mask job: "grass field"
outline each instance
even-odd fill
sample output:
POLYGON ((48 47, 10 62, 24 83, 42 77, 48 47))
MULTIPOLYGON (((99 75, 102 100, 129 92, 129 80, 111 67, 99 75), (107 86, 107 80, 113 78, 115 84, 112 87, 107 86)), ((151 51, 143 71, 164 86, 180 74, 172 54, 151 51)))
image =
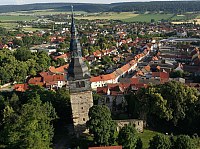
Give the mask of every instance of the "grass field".
MULTIPOLYGON (((148 149, 149 145, 149 141, 157 134, 162 134, 160 133, 155 131, 144 129, 144 132, 142 133, 138 133, 138 135, 141 139, 143 143, 143 149, 148 149)), ((193 139, 193 143, 196 144, 197 149, 200 149, 200 138, 195 138, 197 139, 193 139)))
POLYGON ((26 32, 32 31, 32 32, 41 30, 45 30, 44 29, 36 28, 28 27, 30 28, 26 27, 28 28, 23 28, 23 31, 28 31, 26 32))
POLYGON ((178 15, 174 16, 170 19, 176 21, 182 20, 185 20, 186 18, 186 16, 184 15, 178 15))
POLYGON ((108 12, 110 13, 105 13, 93 14, 89 14, 86 16, 80 17, 76 17, 76 19, 83 19, 94 20, 99 19, 114 20, 121 20, 133 17, 135 17, 139 14, 135 14, 131 12, 123 12, 119 13, 113 12, 108 12))
POLYGON ((99 19, 116 20, 120 20, 126 22, 150 22, 153 18, 155 21, 159 21, 163 19, 166 20, 184 20, 186 19, 186 16, 184 15, 175 15, 175 16, 172 14, 135 14, 132 12, 123 12, 119 13, 115 12, 109 12, 105 13, 92 14, 88 13, 87 15, 79 17, 75 17, 78 19, 83 19, 94 20, 99 19))
MULTIPOLYGON (((25 11, 11 12, 7 13, 3 13, 3 15, 9 15, 16 16, 23 15, 34 16, 49 15, 65 14, 71 14, 71 12, 59 11, 57 11, 53 9, 49 9, 45 10, 39 10, 25 11)), ((73 13, 78 14, 85 14, 88 12, 80 11, 76 11, 73 13)))
POLYGON ((139 14, 141 15, 137 15, 137 16, 125 19, 121 20, 127 22, 151 22, 152 19, 156 20, 154 21, 159 21, 163 19, 166 20, 167 20, 173 16, 172 14, 139 14))
POLYGON ((1 21, 0 26, 1 27, 8 29, 13 29, 17 27, 18 25, 18 23, 2 23, 1 21))
POLYGON ((148 149, 149 145, 149 141, 157 134, 161 134, 160 133, 150 130, 144 129, 144 132, 143 133, 139 133, 138 135, 141 139, 143 143, 143 149, 148 149))
POLYGON ((19 16, 5 15, 0 15, 0 20, 1 22, 10 21, 28 21, 36 19, 36 17, 32 16, 19 16))

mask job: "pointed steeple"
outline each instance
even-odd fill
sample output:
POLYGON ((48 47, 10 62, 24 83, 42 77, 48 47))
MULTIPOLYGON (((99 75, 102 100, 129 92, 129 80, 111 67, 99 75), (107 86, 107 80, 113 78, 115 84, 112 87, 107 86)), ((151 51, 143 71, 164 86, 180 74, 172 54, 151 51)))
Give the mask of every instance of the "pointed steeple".
POLYGON ((73 6, 71 6, 71 12, 72 10, 71 15, 71 38, 74 38, 75 40, 76 36, 76 30, 74 21, 74 17, 73 6))
POLYGON ((85 79, 90 77, 90 72, 89 74, 88 68, 82 58, 82 51, 79 40, 78 39, 78 34, 76 28, 74 19, 73 6, 72 6, 71 23, 71 34, 70 49, 71 61, 69 65, 68 72, 68 80, 76 80, 85 79))

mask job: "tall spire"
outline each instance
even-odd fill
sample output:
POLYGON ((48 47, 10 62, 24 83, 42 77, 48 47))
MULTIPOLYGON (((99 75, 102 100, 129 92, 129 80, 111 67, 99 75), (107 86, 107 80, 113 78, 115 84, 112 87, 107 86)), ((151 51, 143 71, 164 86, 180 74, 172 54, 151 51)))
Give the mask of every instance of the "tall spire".
POLYGON ((71 34, 70 49, 71 61, 69 65, 68 72, 68 79, 72 79, 73 80, 87 78, 90 76, 88 69, 85 63, 82 59, 82 51, 79 40, 78 39, 78 35, 75 24, 74 17, 73 6, 71 6, 72 10, 71 19, 71 34))
POLYGON ((76 37, 76 30, 75 25, 74 18, 73 5, 71 5, 71 37, 76 38, 75 35, 76 37))

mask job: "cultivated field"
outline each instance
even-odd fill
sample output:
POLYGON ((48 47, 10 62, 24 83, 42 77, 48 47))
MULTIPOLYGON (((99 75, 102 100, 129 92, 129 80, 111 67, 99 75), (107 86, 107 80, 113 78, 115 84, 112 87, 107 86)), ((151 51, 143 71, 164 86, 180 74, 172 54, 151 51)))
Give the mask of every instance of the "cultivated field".
POLYGON ((94 14, 90 13, 92 14, 88 13, 87 15, 79 17, 76 17, 76 19, 83 19, 94 20, 99 19, 114 20, 121 20, 133 17, 135 17, 139 14, 135 14, 131 12, 123 12, 119 13, 115 12, 108 12, 106 13, 96 13, 98 14, 92 13, 94 14))
POLYGON ((166 20, 170 19, 173 15, 171 14, 141 14, 137 15, 137 16, 125 19, 123 19, 123 21, 128 22, 150 22, 152 19, 156 21, 159 21, 163 19, 166 20))
POLYGON ((10 23, 2 23, 1 21, 0 26, 1 27, 2 27, 10 30, 11 28, 11 30, 17 27, 18 25, 18 23, 12 23, 14 22, 10 23))
POLYGON ((126 22, 151 22, 151 20, 158 21, 164 20, 175 21, 180 21, 192 19, 187 15, 183 15, 165 14, 136 14, 132 12, 123 12, 119 13, 115 12, 108 12, 106 13, 88 13, 82 16, 78 17, 75 18, 78 19, 83 19, 94 20, 99 19, 116 20, 120 20, 126 22))
MULTIPOLYGON (((59 11, 57 11, 53 9, 49 9, 45 10, 40 10, 24 11, 12 12, 6 13, 2 13, 2 15, 7 15, 18 16, 22 15, 31 16, 38 16, 47 15, 51 15, 66 14, 71 14, 71 12, 59 11)), ((76 11, 73 13, 78 14, 85 14, 88 12, 80 11, 76 11)))
POLYGON ((36 17, 32 16, 23 16, 17 15, 19 16, 15 15, 17 16, 9 15, 0 15, 0 20, 1 22, 5 22, 6 20, 6 22, 11 21, 28 21, 36 19, 36 17))

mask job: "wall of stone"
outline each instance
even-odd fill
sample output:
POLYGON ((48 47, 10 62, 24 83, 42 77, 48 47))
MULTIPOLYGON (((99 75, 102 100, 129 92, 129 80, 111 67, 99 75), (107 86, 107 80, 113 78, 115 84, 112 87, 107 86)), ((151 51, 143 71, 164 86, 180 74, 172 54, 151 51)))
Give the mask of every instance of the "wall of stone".
POLYGON ((117 124, 117 130, 120 131, 118 130, 122 129, 122 127, 129 125, 133 125, 138 132, 143 132, 144 124, 143 120, 133 119, 128 119, 126 120, 115 120, 117 124))
POLYGON ((90 91, 83 91, 85 92, 71 93, 70 95, 70 99, 71 103, 72 113, 74 125, 74 129, 76 133, 80 133, 80 134, 86 130, 86 123, 89 119, 88 114, 89 110, 93 105, 93 101, 92 92, 90 91))

